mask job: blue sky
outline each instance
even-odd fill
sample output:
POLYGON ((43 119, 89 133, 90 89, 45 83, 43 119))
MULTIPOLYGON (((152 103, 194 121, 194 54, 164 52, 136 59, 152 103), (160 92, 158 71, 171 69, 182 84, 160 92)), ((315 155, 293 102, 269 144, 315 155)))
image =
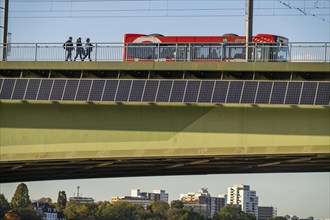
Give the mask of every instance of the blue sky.
MULTIPOLYGON (((165 35, 222 35, 226 33, 234 33, 245 36, 245 0, 239 0, 136 0, 26 0, 10 0, 9 31, 12 35, 12 42, 64 42, 70 35, 75 39, 79 37, 85 38, 89 37, 95 42, 121 42, 125 33, 159 33, 165 35)), ((254 33, 267 33, 280 35, 288 37, 293 42, 330 42, 330 0, 255 0, 254 7, 254 33)))
MULTIPOLYGON (((245 0, 139 0, 46 0, 10 0, 9 31, 12 35, 12 43, 35 43, 42 42, 63 43, 70 35, 75 39, 79 37, 85 38, 90 37, 93 42, 121 42, 125 33, 159 33, 165 35, 222 35, 226 33, 234 33, 245 36, 245 0)), ((330 199, 329 195, 330 173, 295 173, 291 174, 206 175, 195 176, 123 178, 105 179, 33 182, 27 182, 31 198, 50 197, 56 201, 58 191, 65 190, 68 196, 72 196, 79 185, 84 196, 90 196, 98 200, 110 200, 111 196, 122 195, 130 195, 130 188, 139 188, 143 191, 151 191, 155 189, 165 189, 170 195, 170 199, 179 199, 179 194, 195 191, 203 187, 208 188, 212 195, 225 194, 229 186, 242 183, 250 185, 252 189, 257 191, 259 197, 260 205, 277 207, 279 215, 294 214, 300 217, 330 218, 330 199)), ((254 33, 267 33, 281 35, 289 38, 290 42, 330 42, 330 0, 260 0, 255 2, 254 33)), ((9 202, 19 183, 0 184, 0 192, 5 194, 9 202)))

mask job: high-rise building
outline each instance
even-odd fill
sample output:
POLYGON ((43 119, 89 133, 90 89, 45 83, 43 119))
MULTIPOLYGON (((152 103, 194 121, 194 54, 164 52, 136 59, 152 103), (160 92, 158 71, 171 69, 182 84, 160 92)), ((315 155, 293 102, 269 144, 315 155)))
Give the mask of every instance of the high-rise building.
POLYGON ((220 195, 217 197, 212 197, 208 191, 207 188, 203 188, 195 192, 190 192, 186 194, 182 194, 180 195, 180 199, 184 204, 185 206, 193 208, 194 211, 198 212, 206 217, 210 218, 223 207, 224 207, 226 203, 225 204, 226 199, 224 195, 220 195))
POLYGON ((145 197, 141 197, 125 196, 113 196, 111 202, 113 204, 119 201, 121 201, 128 202, 128 203, 141 205, 145 208, 152 202, 151 200, 145 197))
POLYGON ((258 220, 266 220, 271 218, 275 218, 277 215, 277 209, 275 207, 267 206, 258 206, 258 220))
POLYGON ((131 189, 131 195, 129 196, 116 196, 112 197, 112 203, 114 203, 120 201, 125 201, 130 203, 143 205, 145 207, 149 204, 154 201, 158 201, 159 200, 168 203, 168 193, 165 192, 165 190, 154 190, 151 192, 141 192, 140 189, 131 189))
POLYGON ((256 195, 256 191, 254 191, 250 190, 250 186, 248 185, 238 184, 240 185, 235 185, 231 187, 228 187, 228 193, 227 204, 238 205, 240 205, 243 212, 250 213, 255 215, 257 220, 258 220, 258 198, 256 195))
MULTIPOLYGON (((163 201, 168 203, 168 193, 165 192, 165 190, 154 190, 151 192, 140 192, 139 188, 138 190, 137 188, 138 193, 136 195, 148 198, 152 201, 159 201, 157 200, 163 201)), ((135 194, 136 189, 132 189, 131 194, 131 196, 133 196, 133 191, 135 196, 135 194)))

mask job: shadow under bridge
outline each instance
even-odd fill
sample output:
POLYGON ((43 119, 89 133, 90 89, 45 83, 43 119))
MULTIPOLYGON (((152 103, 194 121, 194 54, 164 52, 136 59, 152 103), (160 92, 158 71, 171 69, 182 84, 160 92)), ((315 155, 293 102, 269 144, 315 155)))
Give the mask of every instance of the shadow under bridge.
POLYGON ((329 144, 330 110, 328 106, 298 106, 207 104, 150 103, 126 103, 76 102, 0 101, 0 130, 1 134, 0 169, 1 182, 29 181, 59 179, 171 175, 235 173, 307 172, 328 172, 330 168, 329 144))

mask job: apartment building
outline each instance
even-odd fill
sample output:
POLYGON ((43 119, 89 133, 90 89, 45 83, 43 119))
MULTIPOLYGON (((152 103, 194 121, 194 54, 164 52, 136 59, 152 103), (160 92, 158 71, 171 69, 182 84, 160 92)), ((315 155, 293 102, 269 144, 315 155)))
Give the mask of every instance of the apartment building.
POLYGON ((238 184, 240 185, 235 185, 231 187, 228 187, 228 192, 227 196, 228 196, 227 200, 227 204, 236 205, 240 205, 243 212, 254 214, 258 220, 258 196, 256 195, 256 191, 250 190, 250 186, 248 185, 238 184))
POLYGON ((226 198, 224 195, 220 195, 217 197, 212 197, 209 192, 207 188, 203 188, 195 192, 190 192, 186 194, 182 194, 180 195, 180 199, 184 204, 185 206, 193 208, 194 211, 198 212, 206 217, 210 218, 223 207, 226 205, 226 198))

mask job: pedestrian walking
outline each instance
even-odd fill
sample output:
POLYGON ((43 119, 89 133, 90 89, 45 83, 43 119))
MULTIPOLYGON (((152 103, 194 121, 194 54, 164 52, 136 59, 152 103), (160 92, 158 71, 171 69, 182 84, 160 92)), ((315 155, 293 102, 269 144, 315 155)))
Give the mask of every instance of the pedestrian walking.
POLYGON ((63 44, 63 48, 65 49, 66 53, 66 57, 65 61, 69 61, 68 60, 72 61, 72 52, 74 49, 72 39, 72 37, 69 37, 67 41, 63 44))
POLYGON ((94 46, 90 43, 90 38, 88 38, 86 39, 85 48, 85 53, 84 60, 87 56, 90 62, 91 61, 92 61, 90 56, 94 46))
POLYGON ((76 55, 74 59, 75 62, 79 54, 81 61, 84 61, 84 55, 85 55, 83 46, 81 40, 80 36, 78 39, 77 37, 76 48, 76 55))

